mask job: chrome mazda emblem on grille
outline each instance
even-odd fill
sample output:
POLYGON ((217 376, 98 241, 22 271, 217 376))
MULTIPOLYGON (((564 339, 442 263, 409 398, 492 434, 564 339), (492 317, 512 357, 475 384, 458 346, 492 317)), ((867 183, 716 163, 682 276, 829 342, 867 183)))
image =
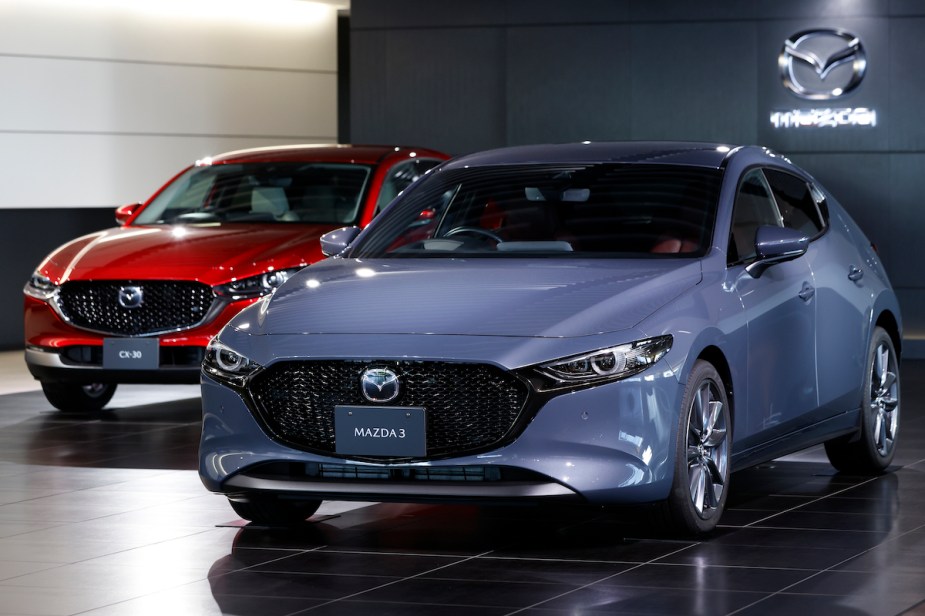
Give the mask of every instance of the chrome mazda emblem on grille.
POLYGON ((143 302, 143 289, 139 286, 125 286, 118 289, 117 300, 119 305, 124 308, 129 309, 139 308, 143 302))
POLYGON ((811 100, 832 100, 843 96, 858 86, 864 76, 867 66, 866 52, 859 38, 851 33, 837 29, 816 29, 799 32, 786 41, 779 56, 778 63, 784 85, 799 97, 811 100))
POLYGON ((372 402, 381 403, 391 402, 397 398, 399 393, 399 382, 397 374, 391 370, 386 368, 369 368, 363 372, 360 381, 361 392, 366 399, 372 402))

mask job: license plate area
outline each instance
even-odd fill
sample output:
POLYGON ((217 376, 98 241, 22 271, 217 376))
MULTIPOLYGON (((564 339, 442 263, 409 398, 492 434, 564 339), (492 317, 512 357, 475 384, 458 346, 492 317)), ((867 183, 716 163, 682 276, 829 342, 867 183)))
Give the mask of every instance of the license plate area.
POLYGON ((373 407, 338 405, 335 408, 335 450, 337 454, 354 455, 400 457, 422 457, 426 455, 426 416, 424 407, 373 407))
POLYGON ((157 338, 106 338, 103 342, 103 368, 117 370, 155 370, 159 368, 159 342, 157 338))

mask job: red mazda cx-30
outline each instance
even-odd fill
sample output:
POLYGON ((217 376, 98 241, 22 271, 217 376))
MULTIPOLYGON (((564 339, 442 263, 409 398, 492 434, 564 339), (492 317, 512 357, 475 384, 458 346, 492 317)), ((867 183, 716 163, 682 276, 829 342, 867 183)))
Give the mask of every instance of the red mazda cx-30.
POLYGON ((208 342, 234 314, 271 291, 295 271, 323 257, 318 240, 323 233, 349 225, 363 226, 400 191, 448 156, 432 150, 400 146, 275 146, 237 151, 196 162, 168 182, 146 202, 117 208, 118 227, 80 237, 56 249, 40 264, 25 287, 25 359, 31 373, 41 384, 48 401, 60 410, 89 411, 101 409, 110 400, 118 383, 198 383, 202 355, 208 342))

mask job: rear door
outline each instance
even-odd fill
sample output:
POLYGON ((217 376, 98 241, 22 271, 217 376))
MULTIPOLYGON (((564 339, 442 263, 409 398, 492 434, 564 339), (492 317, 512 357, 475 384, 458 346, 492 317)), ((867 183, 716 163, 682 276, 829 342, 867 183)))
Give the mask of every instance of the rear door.
POLYGON ((813 238, 806 255, 815 280, 817 309, 819 316, 816 334, 820 409, 813 419, 824 419, 858 407, 861 400, 859 392, 866 363, 867 342, 871 291, 865 276, 866 265, 845 223, 836 217, 830 219, 823 194, 802 178, 782 171, 768 170, 766 175, 787 224, 803 231, 813 238))

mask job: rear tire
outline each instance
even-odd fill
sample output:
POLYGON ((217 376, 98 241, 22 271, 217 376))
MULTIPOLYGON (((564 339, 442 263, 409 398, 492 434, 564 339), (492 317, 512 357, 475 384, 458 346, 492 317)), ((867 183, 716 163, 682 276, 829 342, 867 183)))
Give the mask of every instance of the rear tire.
POLYGON ((876 326, 872 336, 862 390, 861 413, 861 426, 858 433, 837 438, 825 443, 825 449, 830 462, 836 469, 843 472, 867 474, 883 472, 890 464, 894 455, 899 426, 900 404, 900 379, 898 358, 891 338, 884 329, 876 326))
POLYGON ((680 411, 673 483, 668 499, 662 505, 663 516, 670 528, 684 535, 698 535, 710 532, 715 528, 723 512, 727 498, 730 473, 731 431, 731 416, 725 387, 719 372, 709 363, 699 359, 693 367, 684 392, 680 411))
POLYGON ((245 500, 240 500, 229 497, 229 503, 237 515, 246 520, 271 526, 292 526, 303 522, 317 511, 322 504, 321 500, 293 500, 283 499, 270 495, 248 495, 245 500))
POLYGON ((57 409, 63 412, 88 413, 101 411, 112 398, 118 385, 101 383, 83 384, 62 383, 41 381, 41 385, 46 399, 57 409))

